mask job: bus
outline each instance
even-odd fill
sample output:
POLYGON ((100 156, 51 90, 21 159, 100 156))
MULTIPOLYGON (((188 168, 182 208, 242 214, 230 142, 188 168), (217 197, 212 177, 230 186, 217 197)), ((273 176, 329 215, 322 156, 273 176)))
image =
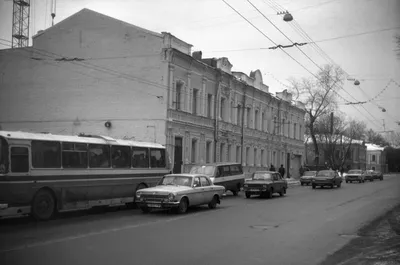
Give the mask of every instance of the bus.
POLYGON ((55 213, 59 212, 86 209, 97 206, 114 206, 128 204, 135 205, 135 194, 137 190, 155 185, 161 177, 171 172, 169 159, 164 145, 154 143, 117 139, 106 136, 88 135, 56 135, 48 133, 35 133, 15 131, 0 131, 0 218, 21 215, 30 215, 40 221, 51 219, 55 213))

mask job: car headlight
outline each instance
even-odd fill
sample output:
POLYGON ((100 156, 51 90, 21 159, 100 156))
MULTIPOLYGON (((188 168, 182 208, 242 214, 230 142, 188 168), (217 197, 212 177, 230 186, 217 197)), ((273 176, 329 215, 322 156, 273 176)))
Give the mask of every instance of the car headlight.
POLYGON ((173 201, 175 197, 175 194, 171 193, 168 195, 168 200, 171 201, 173 201))
POLYGON ((247 188, 249 186, 247 184, 243 184, 245 185, 243 186, 247 188))
POLYGON ((141 196, 141 194, 140 193, 136 193, 136 198, 138 198, 138 200, 141 196))

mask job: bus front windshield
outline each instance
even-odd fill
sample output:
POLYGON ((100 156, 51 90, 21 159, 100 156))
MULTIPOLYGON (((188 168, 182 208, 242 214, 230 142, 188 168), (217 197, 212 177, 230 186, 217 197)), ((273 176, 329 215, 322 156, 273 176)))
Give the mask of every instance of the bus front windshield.
POLYGON ((6 140, 4 138, 0 137, 0 174, 4 174, 7 173, 8 169, 8 144, 6 140))

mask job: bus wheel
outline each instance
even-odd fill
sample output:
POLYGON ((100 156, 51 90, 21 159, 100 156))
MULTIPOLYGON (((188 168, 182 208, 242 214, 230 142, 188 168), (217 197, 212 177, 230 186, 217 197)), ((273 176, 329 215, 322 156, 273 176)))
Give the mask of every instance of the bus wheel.
POLYGON ((50 220, 53 215, 55 211, 55 199, 53 195, 49 190, 45 189, 40 189, 36 194, 32 202, 32 215, 36 220, 41 221, 50 220))
POLYGON ((140 183, 136 188, 135 192, 134 193, 134 198, 132 203, 128 203, 126 204, 129 209, 136 209, 138 208, 136 202, 136 191, 140 190, 141 189, 147 188, 147 185, 143 183, 140 183))

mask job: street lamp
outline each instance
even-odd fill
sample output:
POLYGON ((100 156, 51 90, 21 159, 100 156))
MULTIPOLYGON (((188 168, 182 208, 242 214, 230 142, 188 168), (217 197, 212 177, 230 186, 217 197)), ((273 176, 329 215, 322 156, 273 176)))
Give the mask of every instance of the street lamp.
POLYGON ((290 11, 282 11, 284 12, 279 12, 276 14, 280 15, 284 15, 283 18, 283 19, 285 22, 289 22, 293 20, 293 16, 288 12, 290 11))

